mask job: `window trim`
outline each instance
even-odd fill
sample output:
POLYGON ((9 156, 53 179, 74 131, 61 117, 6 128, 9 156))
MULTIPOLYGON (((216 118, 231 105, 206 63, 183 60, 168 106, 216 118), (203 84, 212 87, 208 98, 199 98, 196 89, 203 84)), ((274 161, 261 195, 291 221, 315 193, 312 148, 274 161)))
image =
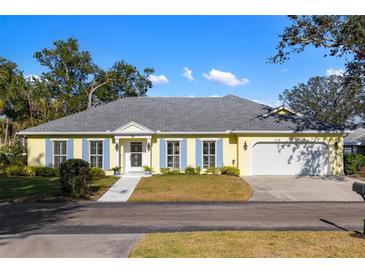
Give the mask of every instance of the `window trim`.
MULTIPOLYGON (((102 144, 102 155, 101 153, 102 161, 102 165, 101 169, 104 169, 104 140, 100 139, 89 139, 89 161, 90 167, 92 167, 91 162, 91 155, 92 157, 91 150, 91 142, 101 142, 102 144)), ((93 154, 93 156, 100 156, 100 154, 93 154)), ((96 166, 99 168, 101 167, 96 166)))
POLYGON ((52 167, 55 167, 55 142, 66 142, 66 153, 65 155, 61 154, 56 154, 59 156, 66 156, 66 160, 67 160, 68 154, 68 140, 66 139, 53 139, 51 140, 52 142, 52 167))
MULTIPOLYGON (((204 168, 204 142, 214 142, 215 144, 215 155, 214 153, 215 160, 214 167, 217 167, 217 139, 205 139, 200 141, 202 142, 201 146, 201 156, 202 170, 206 170, 208 168, 204 168)), ((207 154, 210 155, 212 154, 207 154)))
POLYGON ((181 170, 181 139, 177 139, 179 140, 166 140, 165 144, 166 156, 166 167, 168 168, 177 169, 177 168, 172 167, 168 167, 168 157, 169 155, 177 157, 175 156, 177 155, 172 154, 174 155, 168 154, 168 142, 178 142, 179 144, 179 167, 178 169, 181 170))

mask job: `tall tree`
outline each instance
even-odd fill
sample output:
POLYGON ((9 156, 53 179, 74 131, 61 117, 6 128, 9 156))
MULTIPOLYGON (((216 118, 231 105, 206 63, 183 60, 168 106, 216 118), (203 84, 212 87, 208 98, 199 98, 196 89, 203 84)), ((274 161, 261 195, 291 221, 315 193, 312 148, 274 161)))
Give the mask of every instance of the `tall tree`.
POLYGON ((13 109, 10 100, 14 88, 22 85, 23 76, 17 68, 16 64, 0 56, 0 116, 4 116, 5 118, 1 120, 1 134, 5 145, 7 144, 10 136, 14 134, 16 124, 10 120, 13 109))
POLYGON ((307 46, 311 45, 317 48, 321 47, 327 49, 330 56, 342 57, 346 57, 346 84, 360 81, 364 86, 365 76, 365 16, 289 16, 291 24, 285 28, 283 32, 280 36, 280 41, 277 47, 277 54, 269 59, 271 63, 282 63, 289 59, 290 53, 299 53, 304 51, 307 46))
POLYGON ((291 108, 296 111, 316 120, 322 121, 341 126, 351 126, 355 123, 357 119, 365 113, 365 104, 361 103, 365 101, 365 92, 363 87, 359 86, 358 89, 344 85, 343 82, 345 77, 332 75, 328 77, 316 77, 310 78, 308 82, 299 84, 290 89, 285 90, 278 98, 283 101, 291 108))
POLYGON ((61 40, 54 42, 54 48, 47 48, 35 53, 34 57, 39 61, 41 65, 47 67, 48 71, 42 74, 42 78, 47 82, 56 98, 63 103, 65 114, 74 113, 92 107, 93 103, 108 102, 122 97, 133 96, 145 96, 148 89, 152 87, 152 83, 149 79, 149 75, 155 71, 151 68, 145 68, 143 73, 138 71, 137 68, 123 61, 119 61, 114 64, 111 69, 105 70, 95 64, 92 59, 91 54, 87 51, 80 51, 78 42, 75 38, 70 38, 66 41, 61 40))
POLYGON ((6 142, 14 137, 17 131, 62 117, 91 107, 96 104, 112 101, 122 97, 133 96, 145 96, 148 89, 153 86, 148 76, 155 70, 147 68, 141 72, 135 67, 123 61, 118 61, 107 71, 94 64, 90 52, 80 50, 76 39, 71 38, 66 41, 56 41, 53 48, 47 48, 35 53, 34 57, 48 69, 39 77, 29 76, 25 77, 16 64, 0 56, 0 115, 6 119, 0 119, 1 127, 1 133, 5 138, 6 142))

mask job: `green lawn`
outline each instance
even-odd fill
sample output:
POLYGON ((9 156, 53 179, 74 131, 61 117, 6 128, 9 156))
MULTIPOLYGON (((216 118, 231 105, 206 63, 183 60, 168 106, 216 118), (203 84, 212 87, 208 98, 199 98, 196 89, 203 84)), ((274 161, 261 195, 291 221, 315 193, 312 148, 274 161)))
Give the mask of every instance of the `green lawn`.
POLYGON ((157 176, 146 177, 142 178, 129 200, 131 202, 157 202, 190 201, 246 201, 252 196, 252 189, 248 184, 239 177, 220 175, 155 175, 157 176))
POLYGON ((346 232, 273 232, 269 231, 249 232, 235 232, 227 231, 225 232, 192 232, 162 233, 148 234, 136 245, 128 257, 177 258, 207 258, 211 257, 220 258, 268 258, 275 257, 279 258, 294 257, 304 257, 311 258, 324 257, 365 258, 365 238, 357 238, 346 232))
MULTIPOLYGON (((59 180, 57 177, 32 177, 10 176, 0 175, 0 201, 28 201, 43 200, 62 199, 59 180)), ((93 179, 90 188, 91 193, 89 198, 94 201, 99 197, 111 186, 118 180, 118 177, 112 176, 107 176, 105 177, 93 179)))

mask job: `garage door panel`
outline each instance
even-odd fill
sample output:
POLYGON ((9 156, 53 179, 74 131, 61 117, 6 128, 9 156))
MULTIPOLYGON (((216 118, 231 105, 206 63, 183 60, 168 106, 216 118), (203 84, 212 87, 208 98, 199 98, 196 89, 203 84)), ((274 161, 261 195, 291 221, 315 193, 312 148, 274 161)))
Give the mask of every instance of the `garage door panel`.
POLYGON ((252 153, 252 166, 253 164, 252 173, 254 175, 327 175, 328 149, 326 145, 322 143, 256 143, 253 148, 252 153))

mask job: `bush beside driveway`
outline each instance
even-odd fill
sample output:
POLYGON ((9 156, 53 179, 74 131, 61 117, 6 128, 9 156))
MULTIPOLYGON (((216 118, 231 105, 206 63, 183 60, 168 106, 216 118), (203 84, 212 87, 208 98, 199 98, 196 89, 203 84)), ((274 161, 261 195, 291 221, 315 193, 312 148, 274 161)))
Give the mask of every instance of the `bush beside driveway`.
POLYGON ((310 258, 324 257, 365 258, 365 238, 356 237, 353 233, 343 232, 295 232, 291 231, 283 232, 262 231, 258 232, 238 232, 227 231, 223 232, 191 232, 169 233, 156 233, 146 235, 135 247, 128 257, 177 258, 208 258, 210 257, 219 258, 283 258, 301 257, 310 258))
POLYGON ((142 178, 129 200, 131 202, 176 202, 182 201, 186 202, 201 201, 247 201, 252 194, 252 190, 248 183, 238 177, 222 175, 154 175, 156 176, 142 178))

